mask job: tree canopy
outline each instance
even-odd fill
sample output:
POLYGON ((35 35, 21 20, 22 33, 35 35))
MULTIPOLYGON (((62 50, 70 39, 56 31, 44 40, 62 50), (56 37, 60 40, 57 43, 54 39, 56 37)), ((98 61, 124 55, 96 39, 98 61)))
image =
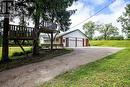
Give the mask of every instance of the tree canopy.
POLYGON ((17 0, 15 3, 16 8, 16 12, 19 14, 18 16, 23 20, 19 20, 22 22, 25 22, 24 17, 26 14, 26 17, 30 18, 33 22, 35 27, 35 32, 34 32, 36 36, 34 37, 36 37, 34 41, 32 42, 34 43, 33 48, 33 54, 38 54, 35 52, 38 52, 37 47, 38 49, 38 44, 39 30, 39 26, 44 27, 44 22, 48 22, 58 24, 56 25, 60 26, 59 30, 64 31, 68 30, 71 23, 69 17, 70 19, 71 14, 72 14, 76 11, 74 10, 66 10, 68 7, 72 5, 74 1, 78 1, 76 0, 17 0), (18 13, 23 13, 21 14, 18 13), (23 12, 24 11, 26 12, 23 12))
POLYGON ((119 28, 115 27, 110 23, 109 24, 99 25, 100 29, 99 27, 98 30, 102 35, 102 37, 106 40, 110 38, 111 36, 115 36, 119 34, 118 29, 119 28))
POLYGON ((95 22, 90 21, 88 22, 83 25, 83 30, 84 28, 85 33, 91 41, 92 38, 93 40, 93 36, 97 26, 95 23, 95 22))
POLYGON ((119 17, 117 21, 121 23, 122 27, 122 31, 126 34, 129 39, 130 37, 130 4, 128 4, 125 8, 125 12, 123 12, 123 14, 119 17))
POLYGON ((46 20, 47 21, 53 23, 55 23, 59 25, 60 26, 60 30, 65 31, 69 29, 68 27, 69 27, 71 23, 69 17, 70 19, 71 14, 75 12, 75 10, 70 10, 68 11, 65 9, 72 5, 74 1, 78 1, 76 0, 20 0, 16 1, 17 5, 16 5, 18 9, 19 7, 21 12, 23 8, 25 12, 26 11, 25 13, 28 12, 28 16, 33 20, 35 26, 37 23, 37 26, 41 25, 42 26, 46 20))

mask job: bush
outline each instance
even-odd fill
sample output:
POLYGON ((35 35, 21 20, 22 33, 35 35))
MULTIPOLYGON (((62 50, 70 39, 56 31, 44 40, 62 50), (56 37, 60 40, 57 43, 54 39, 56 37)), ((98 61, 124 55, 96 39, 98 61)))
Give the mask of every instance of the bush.
POLYGON ((124 40, 124 37, 122 36, 112 36, 108 38, 110 39, 108 40, 124 40))
POLYGON ((21 56, 27 54, 32 53, 32 50, 27 50, 29 51, 25 51, 25 53, 23 52, 15 52, 12 56, 12 57, 17 56, 21 56))
POLYGON ((126 40, 130 40, 130 38, 126 38, 126 40))
MULTIPOLYGON (((124 40, 124 37, 120 35, 118 36, 112 36, 107 38, 107 40, 124 40)), ((95 40, 104 40, 103 36, 98 36, 93 39, 95 40)))
POLYGON ((103 40, 103 36, 98 36, 93 39, 94 40, 103 40))

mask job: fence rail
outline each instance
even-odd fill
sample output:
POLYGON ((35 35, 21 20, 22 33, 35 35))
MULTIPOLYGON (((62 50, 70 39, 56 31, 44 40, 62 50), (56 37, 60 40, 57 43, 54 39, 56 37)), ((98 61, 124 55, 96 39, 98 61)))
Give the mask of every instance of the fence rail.
MULTIPOLYGON (((25 40, 31 40, 35 39, 36 35, 35 29, 32 27, 28 27, 17 25, 10 25, 9 32, 8 31, 9 39, 25 40)), ((50 33, 55 31, 57 27, 57 25, 53 23, 45 22, 42 28, 38 28, 42 30, 38 30, 37 32, 50 33)))
POLYGON ((34 38, 34 28, 30 27, 26 27, 17 25, 10 25, 9 34, 9 39, 24 39, 22 40, 26 39, 30 39, 30 40, 34 38))

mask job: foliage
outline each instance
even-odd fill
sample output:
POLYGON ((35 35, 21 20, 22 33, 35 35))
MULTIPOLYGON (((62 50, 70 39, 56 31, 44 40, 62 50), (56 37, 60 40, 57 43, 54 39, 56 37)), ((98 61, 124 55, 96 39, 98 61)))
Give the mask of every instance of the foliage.
POLYGON ((28 50, 26 51, 24 52, 26 53, 22 52, 17 52, 13 53, 12 57, 25 55, 33 52, 31 51, 33 50, 28 50))
POLYGON ((106 39, 104 40, 115 39, 124 39, 122 37, 117 34, 119 34, 118 30, 119 29, 111 24, 113 23, 105 24, 97 24, 94 22, 90 21, 88 22, 83 25, 83 30, 84 28, 85 33, 91 41, 93 39, 97 40, 101 40, 106 39), (97 31, 102 35, 93 38, 93 37, 95 33, 95 31, 97 31))
MULTIPOLYGON (((124 37, 120 35, 116 36, 111 36, 107 39, 110 40, 124 40, 124 37)), ((103 40, 105 38, 102 36, 98 36, 93 39, 94 40, 103 40)))
POLYGON ((16 0, 16 5, 17 9, 21 10, 18 12, 21 13, 25 13, 25 15, 29 17, 33 20, 35 26, 37 23, 38 28, 40 24, 42 27, 45 21, 53 23, 57 23, 60 27, 62 31, 68 29, 69 25, 71 24, 70 21, 69 17, 76 11, 74 10, 67 10, 65 9, 72 5, 73 2, 78 0, 18 0, 17 2, 16 0))
POLYGON ((83 30, 84 28, 85 33, 91 41, 93 38, 94 33, 97 27, 97 24, 96 26, 95 22, 90 21, 88 22, 83 25, 83 30))
POLYGON ((90 40, 90 45, 93 46, 97 46, 110 47, 130 47, 130 40, 92 40, 91 42, 90 40))
POLYGON ((39 26, 44 27, 45 22, 55 23, 60 26, 60 27, 59 31, 60 30, 64 31, 70 29, 68 28, 71 23, 70 24, 70 19, 69 19, 71 15, 71 14, 75 12, 74 10, 68 11, 65 9, 72 5, 73 2, 77 0, 18 0, 20 1, 16 1, 16 6, 19 10, 19 7, 23 12, 23 8, 24 8, 30 18, 33 20, 35 28, 34 27, 35 31, 36 32, 34 32, 36 36, 35 36, 36 38, 33 43, 33 54, 38 54, 38 38, 40 33, 39 30, 39 26))
POLYGON ((99 36, 94 37, 93 41, 94 40, 103 40, 105 38, 101 35, 99 36))
POLYGON ((113 36, 109 37, 109 40, 124 40, 124 37, 120 35, 118 36, 113 36))
POLYGON ((58 87, 129 87, 130 85, 130 53, 130 48, 126 49, 125 49, 117 53, 106 57, 102 59, 95 62, 90 63, 79 67, 79 68, 69 71, 63 74, 58 76, 54 79, 47 82, 40 86, 38 87, 53 87, 51 86, 58 87))
POLYGON ((102 35, 105 40, 108 40, 109 38, 109 37, 118 35, 119 34, 118 29, 119 28, 115 27, 110 23, 111 24, 106 24, 98 26, 101 28, 98 28, 98 30, 102 35))
POLYGON ((129 39, 130 35, 130 4, 128 4, 125 8, 125 13, 124 11, 123 15, 120 16, 117 21, 121 23, 122 27, 122 30, 125 34, 126 32, 126 34, 129 39))
POLYGON ((24 4, 25 0, 19 0, 15 1, 15 13, 12 18, 12 22, 15 17, 19 18, 20 22, 19 20, 19 25, 24 26, 26 26, 30 23, 26 22, 28 21, 28 14, 26 8, 25 10, 25 5, 24 4))

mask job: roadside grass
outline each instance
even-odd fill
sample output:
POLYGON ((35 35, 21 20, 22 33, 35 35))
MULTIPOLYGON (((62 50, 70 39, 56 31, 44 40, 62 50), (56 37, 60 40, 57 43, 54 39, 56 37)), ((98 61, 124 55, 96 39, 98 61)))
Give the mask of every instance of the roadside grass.
POLYGON ((79 68, 69 71, 63 74, 56 77, 56 78, 45 83, 38 87, 130 87, 130 48, 126 48, 128 49, 124 49, 112 55, 106 57, 100 60, 98 60, 95 62, 90 63, 85 65, 80 66, 79 68))
POLYGON ((111 47, 130 47, 130 40, 91 40, 90 43, 91 46, 103 46, 106 47, 104 46, 111 47))
MULTIPOLYGON (((23 53, 22 49, 19 47, 9 47, 9 56, 11 60, 16 53, 18 54, 19 53, 23 53)), ((25 51, 27 51, 31 50, 31 47, 23 47, 25 51)), ((1 61, 2 53, 2 47, 0 47, 0 59, 1 61)))
MULTIPOLYGON (((69 53, 73 51, 72 49, 56 49, 52 51, 50 50, 40 50, 40 54, 36 56, 32 56, 31 54, 28 54, 28 56, 16 56, 16 58, 14 59, 12 59, 7 62, 0 62, 0 72, 8 69, 14 68, 25 65, 29 64, 43 61, 49 59, 51 59, 57 56, 63 55, 69 53)), ((16 49, 13 48, 14 51, 16 49)), ((13 55, 13 51, 11 52, 13 55)))

